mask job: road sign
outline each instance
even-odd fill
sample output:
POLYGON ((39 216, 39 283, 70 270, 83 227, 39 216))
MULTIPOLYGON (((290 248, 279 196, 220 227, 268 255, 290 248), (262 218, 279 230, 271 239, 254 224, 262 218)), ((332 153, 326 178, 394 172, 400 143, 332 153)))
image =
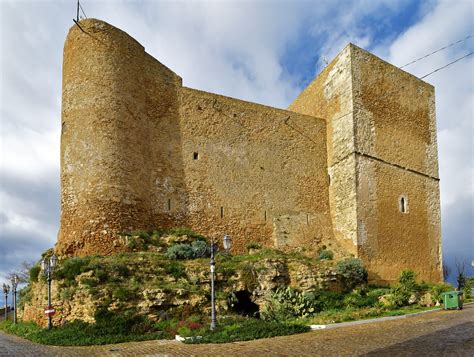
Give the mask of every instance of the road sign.
POLYGON ((44 311, 47 316, 53 316, 55 313, 56 312, 54 308, 52 307, 54 306, 47 306, 44 311))

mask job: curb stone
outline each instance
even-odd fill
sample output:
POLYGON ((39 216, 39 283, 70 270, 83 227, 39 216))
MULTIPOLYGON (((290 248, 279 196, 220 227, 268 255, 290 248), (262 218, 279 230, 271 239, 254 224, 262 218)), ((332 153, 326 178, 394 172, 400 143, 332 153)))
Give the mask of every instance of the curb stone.
MULTIPOLYGON (((385 317, 362 320, 352 321, 332 324, 322 325, 309 325, 311 331, 321 330, 326 329, 332 329, 364 324, 394 320, 409 318, 429 313, 441 311, 444 309, 442 308, 434 308, 436 309, 427 310, 408 314, 396 316, 389 316, 385 317)), ((195 338, 198 339, 203 338, 200 336, 196 336, 185 338, 179 335, 175 335, 175 341, 178 341, 182 343, 187 339, 191 339, 195 338)), ((470 302, 463 304, 465 306, 474 304, 474 302, 470 302)))

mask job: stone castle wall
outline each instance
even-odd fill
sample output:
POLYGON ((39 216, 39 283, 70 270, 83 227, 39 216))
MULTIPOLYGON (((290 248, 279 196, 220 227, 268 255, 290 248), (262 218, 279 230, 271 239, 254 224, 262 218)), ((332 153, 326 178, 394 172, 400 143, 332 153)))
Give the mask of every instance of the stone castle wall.
POLYGON ((434 97, 434 87, 359 48, 354 47, 352 58, 354 114, 357 165, 358 254, 368 265, 371 281, 396 280, 401 269, 412 269, 417 271, 419 278, 426 281, 442 281, 439 184, 434 97), (406 213, 401 212, 401 198, 405 201, 406 213))
POLYGON ((413 76, 381 60, 375 56, 353 45, 348 45, 302 93, 291 105, 289 109, 302 113, 326 118, 328 127, 328 165, 331 178, 331 208, 335 237, 350 246, 350 252, 363 259, 369 269, 369 279, 374 282, 395 281, 402 269, 414 269, 422 280, 437 281, 442 279, 441 273, 439 185, 433 87, 413 76), (406 212, 401 212, 401 198, 405 201, 406 212))
POLYGON ((143 47, 125 33, 101 21, 89 19, 80 22, 83 32, 75 25, 70 31, 64 48, 61 154, 61 184, 62 200, 61 227, 56 250, 63 255, 109 254, 127 249, 119 234, 128 231, 185 226, 219 241, 226 232, 234 238, 234 252, 241 252, 250 241, 282 249, 305 247, 312 252, 324 243, 341 254, 361 257, 369 267, 372 281, 392 281, 402 268, 413 268, 426 280, 440 280, 439 193, 433 87, 352 45, 347 46, 301 94, 286 111, 183 87, 180 77, 146 53, 143 47), (399 205, 402 195, 408 202, 409 212, 400 214, 399 205))
POLYGON ((183 176, 173 157, 181 155, 178 122, 178 88, 181 84, 180 78, 145 52, 143 47, 125 33, 103 22, 92 20, 81 21, 82 32, 77 26, 71 27, 64 49, 61 151, 61 226, 57 248, 60 254, 76 255, 107 254, 121 249, 121 243, 117 239, 117 233, 135 229, 154 229, 153 188, 158 177, 165 179, 171 170, 177 176, 183 176))

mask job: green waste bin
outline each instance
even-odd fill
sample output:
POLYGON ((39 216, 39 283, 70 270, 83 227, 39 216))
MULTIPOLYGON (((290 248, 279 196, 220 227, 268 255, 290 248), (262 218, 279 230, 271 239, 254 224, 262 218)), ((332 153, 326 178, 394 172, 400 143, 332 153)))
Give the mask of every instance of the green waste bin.
POLYGON ((442 294, 444 303, 444 308, 445 310, 452 309, 456 309, 461 310, 463 306, 463 296, 462 298, 463 293, 460 291, 449 291, 451 292, 446 292, 442 294))

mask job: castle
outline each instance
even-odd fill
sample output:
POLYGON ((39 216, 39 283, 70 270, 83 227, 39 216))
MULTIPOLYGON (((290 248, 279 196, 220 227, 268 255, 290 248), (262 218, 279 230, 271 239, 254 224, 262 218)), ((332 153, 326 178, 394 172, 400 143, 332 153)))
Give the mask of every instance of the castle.
POLYGON ((434 87, 350 43, 294 101, 286 111, 184 87, 179 76, 145 52, 144 47, 124 32, 102 21, 86 18, 70 29, 64 48, 61 146, 61 224, 56 251, 62 255, 110 254, 125 250, 121 232, 183 226, 220 241, 225 232, 233 237, 235 252, 243 251, 249 241, 284 250, 305 247, 309 252, 325 245, 345 254, 361 258, 368 268, 370 281, 381 283, 395 281, 402 269, 414 269, 421 280, 442 281, 439 186, 434 95, 434 87))

